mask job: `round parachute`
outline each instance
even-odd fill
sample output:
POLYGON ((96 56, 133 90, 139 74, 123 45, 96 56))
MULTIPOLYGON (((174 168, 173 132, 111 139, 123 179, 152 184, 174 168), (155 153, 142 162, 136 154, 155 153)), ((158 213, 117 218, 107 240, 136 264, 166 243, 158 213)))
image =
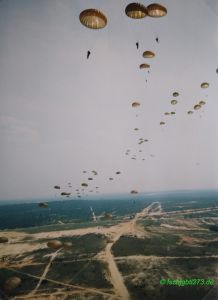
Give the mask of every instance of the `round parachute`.
POLYGON ((205 105, 206 103, 206 102, 202 100, 202 101, 199 102, 199 105, 205 105))
POLYGON ((60 189, 60 186, 56 185, 55 184, 54 189, 60 189))
POLYGON ((168 112, 163 113, 166 115, 170 115, 170 113, 168 112))
POLYGON ((174 92, 173 95, 173 97, 178 97, 179 95, 179 93, 178 92, 174 92))
POLYGON ((86 183, 82 183, 81 186, 86 187, 88 187, 88 184, 86 183))
POLYGON ((131 18, 135 19, 139 19, 143 18, 147 16, 147 11, 146 7, 142 4, 138 3, 131 3, 127 5, 125 11, 126 15, 131 18))
POLYGON ((173 105, 175 105, 179 102, 176 100, 172 100, 171 103, 173 105))
POLYGON ((48 204, 46 203, 40 203, 37 205, 41 208, 47 208, 48 206, 48 204))
POLYGON ((193 111, 189 111, 187 112, 189 115, 193 114, 193 111))
POLYGON ((116 172, 117 175, 122 173, 119 171, 116 172))
POLYGON ((173 110, 171 113, 171 115, 175 115, 176 114, 173 110))
POLYGON ((143 53, 143 57, 146 58, 153 58, 155 55, 156 54, 151 51, 146 51, 143 53))
POLYGON ((150 65, 145 63, 142 64, 138 67, 141 69, 150 68, 150 65))
POLYGON ((194 106, 194 110, 199 110, 201 107, 202 106, 198 104, 194 106))
POLYGON ((133 109, 135 107, 139 107, 140 105, 140 103, 138 102, 133 102, 132 105, 133 109))
POLYGON ((147 7, 148 14, 151 18, 152 17, 156 18, 165 16, 167 13, 167 9, 163 6, 159 4, 153 3, 155 4, 152 4, 147 7))
POLYGON ((21 279, 21 278, 14 276, 9 278, 8 278, 4 284, 4 289, 7 291, 13 290, 14 289, 21 285, 22 280, 21 279))
POLYGON ((161 121, 160 124, 161 125, 165 125, 165 122, 161 121))
POLYGON ((133 191, 132 189, 131 194, 138 194, 138 191, 134 190, 133 191))
POLYGON ((63 245, 61 241, 57 240, 52 240, 48 242, 47 245, 48 247, 55 250, 60 249, 63 245))
POLYGON ((201 85, 201 88, 208 88, 209 87, 209 83, 205 82, 204 81, 201 85))
POLYGON ((81 12, 79 18, 81 23, 85 26, 91 29, 100 29, 104 28, 107 24, 107 19, 105 15, 100 11, 95 9, 88 9, 81 12))

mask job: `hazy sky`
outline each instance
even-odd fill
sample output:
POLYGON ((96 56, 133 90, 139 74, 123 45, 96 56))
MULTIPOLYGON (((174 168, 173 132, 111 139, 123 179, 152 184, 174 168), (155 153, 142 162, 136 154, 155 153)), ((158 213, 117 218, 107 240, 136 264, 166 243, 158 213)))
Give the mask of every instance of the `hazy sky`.
MULTIPOLYGON (((88 173, 83 175, 82 170, 97 170, 99 174, 89 186, 99 186, 102 193, 128 192, 134 188, 142 192, 181 189, 203 189, 218 188, 218 75, 215 71, 218 67, 218 0, 167 0, 160 2, 168 8, 167 16, 159 19, 147 18, 139 20, 130 19, 125 14, 125 7, 130 1, 120 0, 2 0, 0 6, 0 199, 39 197, 54 197, 53 185, 58 184, 65 188, 68 182, 72 183, 72 194, 80 186, 81 182, 87 182, 88 173), (101 10, 108 16, 108 26, 101 30, 92 30, 82 26, 79 20, 79 13, 86 8, 96 8, 101 10), (206 100, 206 105, 191 116, 186 113, 200 100, 206 100), (157 56, 153 59, 144 59, 141 54, 146 50, 154 51, 157 56), (174 90, 180 94, 176 107, 170 104, 174 90), (150 73, 139 69, 139 65, 147 61, 151 66, 150 73), (211 85, 207 90, 200 89, 200 84, 207 80, 211 85), (130 107, 133 101, 141 101, 141 107, 137 109, 130 107), (176 111, 176 116, 164 116, 165 111, 176 111), (139 138, 149 139, 148 143, 138 145, 139 138), (92 51, 89 60, 85 59, 87 50, 92 51), (131 149, 130 156, 124 155, 127 149, 131 149), (166 121, 165 126, 159 126, 160 121, 166 121), (135 41, 139 41, 139 50, 136 49, 135 41), (115 171, 121 171, 122 175, 115 175, 115 171), (131 154, 137 156, 136 160, 131 159, 131 154), (154 39, 159 36, 159 45, 154 39), (114 181, 109 181, 108 177, 114 177, 114 181), (141 130, 134 131, 135 126, 141 130)), ((141 1, 147 6, 152 1, 141 1)))

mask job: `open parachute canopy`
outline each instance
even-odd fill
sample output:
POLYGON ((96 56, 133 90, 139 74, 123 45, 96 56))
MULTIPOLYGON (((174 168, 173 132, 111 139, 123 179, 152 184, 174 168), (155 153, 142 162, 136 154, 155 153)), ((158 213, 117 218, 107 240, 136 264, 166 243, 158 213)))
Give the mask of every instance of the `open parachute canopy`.
POLYGON ((138 102, 133 102, 132 105, 132 107, 139 107, 140 105, 140 103, 138 102))
POLYGON ((193 111, 188 111, 187 114, 191 115, 192 113, 193 115, 193 111))
POLYGON ((171 103, 173 105, 175 105, 179 102, 176 100, 172 100, 171 103))
POLYGON ((161 125, 165 125, 165 122, 161 121, 160 124, 161 125))
POLYGON ((147 9, 143 4, 137 3, 131 3, 127 5, 125 9, 125 12, 128 17, 135 19, 139 19, 143 18, 147 16, 147 9))
POLYGON ((205 105, 206 103, 206 102, 202 100, 202 101, 199 102, 199 105, 205 105))
POLYGON ((147 9, 148 13, 148 16, 156 18, 165 16, 167 13, 167 9, 163 6, 159 4, 155 3, 153 4, 148 5, 147 9))
POLYGON ((194 110, 199 110, 201 107, 202 106, 198 104, 194 106, 194 110))
POLYGON ((179 95, 179 93, 178 92, 174 92, 173 95, 173 97, 178 97, 179 95))
POLYGON ((155 55, 155 53, 151 51, 144 51, 143 53, 143 57, 146 58, 153 58, 155 55))
POLYGON ((93 9, 88 9, 81 12, 79 18, 81 23, 85 26, 92 29, 100 29, 104 28, 107 24, 107 19, 103 12, 99 11, 101 10, 93 9))
POLYGON ((88 184, 86 183, 82 183, 81 186, 86 187, 88 187, 88 184))
POLYGON ((49 248, 56 250, 56 249, 60 249, 63 245, 61 241, 57 240, 52 240, 48 242, 47 245, 49 248))
POLYGON ((40 203, 37 205, 41 208, 47 208, 48 206, 48 204, 46 203, 40 203))
POLYGON ((201 85, 201 88, 208 88, 209 87, 209 83, 205 82, 204 81, 201 85))
POLYGON ((150 68, 150 65, 145 63, 142 64, 138 67, 141 69, 150 68))
POLYGON ((138 194, 138 191, 137 190, 133 190, 132 189, 131 194, 138 194))
POLYGON ((55 184, 54 189, 60 189, 60 186, 56 185, 55 184))

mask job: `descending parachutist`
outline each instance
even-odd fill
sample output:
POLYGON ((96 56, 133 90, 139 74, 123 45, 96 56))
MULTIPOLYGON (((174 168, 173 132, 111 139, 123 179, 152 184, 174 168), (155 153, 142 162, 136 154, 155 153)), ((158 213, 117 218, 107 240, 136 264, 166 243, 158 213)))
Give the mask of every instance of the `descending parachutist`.
POLYGON ((156 42, 159 43, 159 39, 160 38, 156 37, 156 42))
POLYGON ((136 44, 137 50, 139 47, 139 43, 137 41, 136 44))
POLYGON ((87 54, 87 58, 88 60, 91 53, 88 49, 87 54))

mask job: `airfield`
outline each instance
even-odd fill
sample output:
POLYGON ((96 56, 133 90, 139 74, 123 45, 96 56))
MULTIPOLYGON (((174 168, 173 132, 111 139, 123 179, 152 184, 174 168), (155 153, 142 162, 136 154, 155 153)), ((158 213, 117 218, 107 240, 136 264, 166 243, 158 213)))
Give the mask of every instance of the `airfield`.
POLYGON ((165 300, 177 299, 196 300, 207 299, 208 293, 215 289, 215 286, 160 286, 160 279, 189 279, 193 278, 206 279, 212 279, 217 283, 218 271, 218 235, 217 216, 218 206, 194 201, 184 203, 164 204, 153 202, 133 216, 126 216, 117 220, 108 220, 101 224, 97 221, 95 226, 83 228, 53 231, 43 231, 43 227, 34 233, 26 231, 1 231, 1 237, 9 237, 9 242, 0 245, 0 287, 2 292, 1 299, 12 299, 16 300, 27 299, 111 299, 146 299, 150 300, 157 299, 165 300), (21 284, 14 289, 5 290, 4 282, 13 275, 21 278, 21 284), (60 247, 56 249, 49 248, 47 243, 54 240, 71 243, 69 247, 60 247))

